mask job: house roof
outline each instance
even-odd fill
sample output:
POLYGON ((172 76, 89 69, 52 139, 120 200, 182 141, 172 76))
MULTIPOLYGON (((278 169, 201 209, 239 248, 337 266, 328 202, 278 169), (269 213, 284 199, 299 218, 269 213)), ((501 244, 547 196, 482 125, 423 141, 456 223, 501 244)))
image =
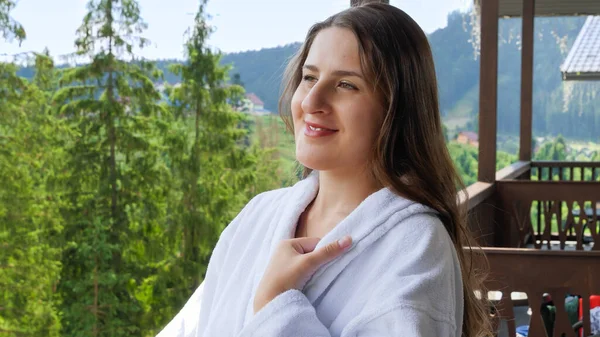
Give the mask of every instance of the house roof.
POLYGON ((264 105, 263 101, 257 96, 253 93, 248 93, 247 95, 246 93, 246 98, 250 100, 254 105, 264 105))
MULTIPOLYGON (((563 16, 586 15, 600 15, 600 1, 596 0, 535 0, 535 16, 563 16)), ((499 17, 518 17, 522 16, 523 0, 499 0, 499 17)), ((487 0, 473 0, 476 5, 487 0)))
POLYGON ((478 142, 478 134, 474 132, 470 131, 462 131, 464 132, 460 132, 459 135, 463 135, 469 139, 470 141, 474 141, 478 142))
POLYGON ((563 80, 600 80, 600 16, 590 16, 586 20, 565 60, 560 69, 562 74, 563 80))

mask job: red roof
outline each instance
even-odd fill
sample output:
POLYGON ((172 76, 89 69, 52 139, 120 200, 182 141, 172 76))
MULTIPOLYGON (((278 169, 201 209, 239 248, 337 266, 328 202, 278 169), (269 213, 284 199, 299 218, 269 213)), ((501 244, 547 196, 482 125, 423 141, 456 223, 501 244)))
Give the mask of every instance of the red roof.
POLYGON ((474 132, 468 131, 465 131, 458 133, 461 134, 465 136, 471 141, 478 141, 478 134, 474 132))
POLYGON ((254 105, 264 105, 263 101, 257 96, 253 93, 248 93, 247 95, 246 93, 246 98, 250 100, 254 105))

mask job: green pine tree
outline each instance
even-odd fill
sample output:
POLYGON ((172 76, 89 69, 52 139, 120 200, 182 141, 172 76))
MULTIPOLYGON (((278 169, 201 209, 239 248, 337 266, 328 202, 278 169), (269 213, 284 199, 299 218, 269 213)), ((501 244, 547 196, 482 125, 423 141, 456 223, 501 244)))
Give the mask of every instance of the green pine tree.
MULTIPOLYGON (((205 20, 206 1, 201 1, 193 26, 188 32, 188 38, 185 46, 186 62, 172 65, 171 71, 183 81, 178 85, 167 89, 171 111, 178 124, 169 134, 168 159, 173 175, 177 177, 177 197, 171 198, 168 230, 172 251, 171 258, 165 261, 164 268, 157 277, 153 286, 155 303, 154 316, 163 315, 163 325, 172 318, 202 281, 213 249, 222 231, 252 195, 262 191, 255 189, 267 186, 257 177, 268 173, 260 168, 258 161, 263 157, 263 150, 243 143, 247 130, 237 126, 247 124, 247 117, 235 111, 231 105, 235 98, 243 96, 243 87, 229 83, 228 74, 229 68, 220 65, 221 54, 208 48, 206 41, 211 31, 205 20)), ((276 183, 277 177, 271 174, 268 179, 276 183)))
MULTIPOLYGON (((48 184, 60 159, 59 154, 53 148, 57 123, 47 112, 47 96, 40 88, 16 75, 17 65, 0 61, 0 182, 0 235, 0 332, 7 336, 57 336, 60 328, 54 293, 54 288, 60 267, 57 237, 61 229, 61 223, 55 201, 48 192, 48 184)), ((9 41, 16 39, 21 43, 26 37, 23 26, 10 17, 10 12, 15 6, 15 1, 0 0, 0 32, 3 38, 9 41)), ((37 54, 36 59, 37 73, 52 72, 53 65, 42 66, 43 61, 49 58, 37 54)))
MULTIPOLYGON (((16 75, 16 66, 11 64, 0 64, 0 182, 0 235, 0 333, 10 336, 58 336, 60 327, 57 305, 54 291, 60 270, 60 234, 63 224, 59 211, 59 200, 52 194, 54 177, 60 169, 61 153, 57 146, 57 137, 64 129, 59 121, 48 114, 48 95, 37 86, 16 75)), ((44 74, 51 77, 53 66, 47 55, 36 55, 37 79, 44 74)))
POLYGON ((566 142, 563 136, 559 135, 554 141, 546 143, 543 145, 535 156, 536 161, 537 160, 565 161, 567 158, 566 146, 566 142))
POLYGON ((153 64, 135 58, 134 47, 143 47, 149 42, 138 35, 147 27, 140 16, 140 9, 136 0, 93 0, 88 3, 88 11, 78 32, 76 57, 87 59, 89 63, 63 72, 58 83, 60 87, 54 98, 58 116, 68 120, 75 135, 67 146, 69 174, 63 179, 69 196, 67 207, 63 209, 66 225, 64 232, 65 245, 59 289, 62 300, 63 336, 140 336, 153 327, 142 326, 145 305, 143 295, 138 292, 156 272, 156 264, 162 260, 162 233, 166 215, 166 200, 169 171, 161 157, 164 150, 162 137, 168 129, 168 111, 158 104, 160 96, 151 80, 159 75, 153 64))
POLYGON ((255 159, 237 142, 245 135, 245 130, 236 128, 244 116, 233 111, 228 102, 231 97, 238 96, 244 91, 239 85, 227 85, 228 68, 219 65, 221 55, 211 50, 205 43, 211 31, 205 20, 205 11, 206 1, 201 1, 195 20, 194 25, 188 33, 189 37, 185 46, 186 50, 187 62, 173 65, 171 71, 182 78, 181 85, 169 91, 173 113, 180 125, 180 147, 171 147, 172 167, 179 173, 181 198, 178 202, 177 221, 174 230, 181 235, 180 249, 182 266, 185 282, 181 288, 189 297, 189 291, 196 288, 202 280, 210 254, 220 233, 243 203, 247 201, 243 191, 252 181, 254 173, 251 169, 255 159))

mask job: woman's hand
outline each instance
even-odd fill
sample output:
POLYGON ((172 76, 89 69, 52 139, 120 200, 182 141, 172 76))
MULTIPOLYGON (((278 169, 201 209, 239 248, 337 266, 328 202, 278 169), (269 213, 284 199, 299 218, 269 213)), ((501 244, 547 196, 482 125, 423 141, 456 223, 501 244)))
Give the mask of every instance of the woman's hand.
POLYGON ((312 237, 307 237, 285 240, 280 243, 272 258, 258 287, 254 302, 254 313, 256 313, 279 294, 291 289, 296 289, 301 290, 309 279, 320 266, 334 259, 343 253, 351 245, 352 241, 348 235, 341 239, 315 251, 314 250, 320 239, 312 237))

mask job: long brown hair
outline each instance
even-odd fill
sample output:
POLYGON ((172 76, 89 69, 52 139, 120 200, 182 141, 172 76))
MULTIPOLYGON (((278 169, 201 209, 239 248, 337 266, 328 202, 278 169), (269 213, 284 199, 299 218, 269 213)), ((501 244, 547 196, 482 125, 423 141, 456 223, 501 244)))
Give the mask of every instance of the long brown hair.
MULTIPOLYGON (((475 296, 475 290, 481 291, 481 268, 475 268, 462 247, 474 247, 474 241, 467 227, 466 210, 458 201, 458 190, 464 189, 464 185, 454 166, 446 146, 439 109, 436 74, 431 49, 425 34, 415 21, 403 11, 395 7, 379 3, 370 3, 362 6, 350 8, 314 25, 309 31, 303 45, 289 63, 284 76, 284 90, 279 102, 280 113, 293 135, 293 124, 291 118, 291 99, 302 78, 302 68, 315 37, 322 30, 329 27, 339 27, 351 30, 358 40, 362 68, 374 85, 373 90, 382 96, 387 109, 378 139, 374 147, 372 162, 373 175, 381 184, 413 200, 435 209, 452 239, 460 261, 463 279, 464 301, 463 336, 475 337, 492 335, 489 312, 489 308, 475 296)), ((310 169, 304 168, 304 176, 309 173, 310 169)))

